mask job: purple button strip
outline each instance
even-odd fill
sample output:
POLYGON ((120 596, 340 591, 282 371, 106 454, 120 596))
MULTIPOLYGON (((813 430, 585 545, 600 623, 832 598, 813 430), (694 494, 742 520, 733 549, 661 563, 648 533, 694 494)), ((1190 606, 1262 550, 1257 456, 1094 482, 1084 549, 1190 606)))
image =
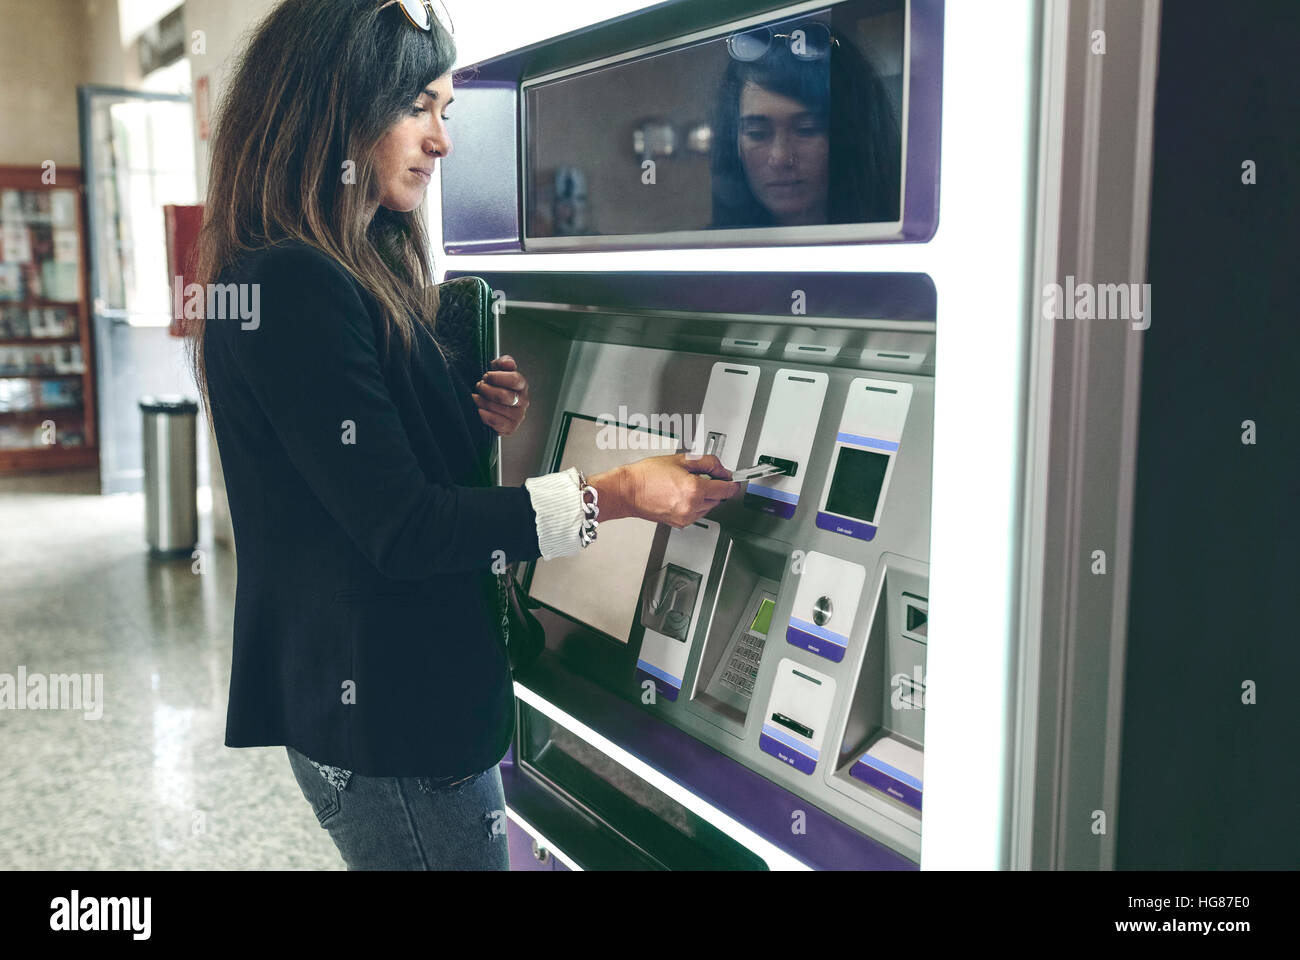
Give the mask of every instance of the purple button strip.
POLYGON ((760 736, 760 749, 805 774, 811 775, 815 769, 817 760, 815 749, 806 745, 801 745, 796 749, 792 744, 792 740, 770 725, 764 724, 760 736), (811 757, 806 751, 812 751, 811 757))
POLYGON ((821 511, 816 515, 816 526, 822 529, 868 541, 873 539, 878 529, 875 525, 862 521, 849 519, 821 511))
POLYGON ((675 685, 668 679, 666 674, 661 672, 651 672, 652 667, 643 661, 638 661, 635 676, 638 688, 642 686, 645 680, 651 680, 654 684, 658 694, 670 701, 676 701, 680 691, 680 683, 675 685))
POLYGON ((879 762, 865 756, 858 760, 850 770, 851 776, 905 803, 919 811, 922 807, 922 789, 906 783, 877 766, 873 766, 868 760, 879 762))
POLYGON ((786 638, 789 643, 825 658, 833 662, 841 662, 845 656, 846 646, 828 638, 794 625, 804 622, 792 617, 786 632, 786 638))

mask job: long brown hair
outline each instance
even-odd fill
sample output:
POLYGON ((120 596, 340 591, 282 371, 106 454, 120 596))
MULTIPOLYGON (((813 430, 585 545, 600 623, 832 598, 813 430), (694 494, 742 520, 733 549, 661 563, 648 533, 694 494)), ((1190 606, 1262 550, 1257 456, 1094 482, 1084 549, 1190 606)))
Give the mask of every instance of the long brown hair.
MULTIPOLYGON (((258 25, 233 67, 231 78, 215 116, 205 214, 196 253, 196 281, 209 284, 243 252, 290 239, 301 241, 334 258, 378 301, 386 317, 385 337, 396 333, 408 351, 417 322, 432 330, 438 304, 423 206, 401 214, 380 207, 371 219, 367 215, 377 202, 379 187, 372 162, 373 150, 393 123, 405 116, 421 90, 450 70, 456 57, 453 40, 435 21, 429 33, 412 27, 396 3, 383 8, 379 0, 283 0, 258 25)), ((204 318, 189 327, 189 356, 201 397, 208 400, 204 347, 204 318)))

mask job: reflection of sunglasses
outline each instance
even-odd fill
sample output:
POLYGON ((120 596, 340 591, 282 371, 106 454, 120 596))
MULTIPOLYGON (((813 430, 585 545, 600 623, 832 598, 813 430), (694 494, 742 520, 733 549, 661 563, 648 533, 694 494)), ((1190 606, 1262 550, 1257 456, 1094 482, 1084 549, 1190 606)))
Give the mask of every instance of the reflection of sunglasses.
POLYGON ((426 32, 431 30, 433 21, 436 18, 443 29, 449 34, 455 34, 449 13, 440 0, 438 6, 442 13, 437 12, 431 0, 388 0, 379 8, 382 10, 395 3, 399 4, 408 21, 417 28, 426 32))
POLYGON ((736 60, 747 62, 758 60, 768 52, 774 39, 785 39, 792 55, 802 60, 810 61, 828 58, 831 45, 839 46, 839 42, 831 34, 829 27, 819 21, 809 21, 792 28, 790 33, 775 33, 767 26, 729 36, 726 41, 729 54, 736 60))

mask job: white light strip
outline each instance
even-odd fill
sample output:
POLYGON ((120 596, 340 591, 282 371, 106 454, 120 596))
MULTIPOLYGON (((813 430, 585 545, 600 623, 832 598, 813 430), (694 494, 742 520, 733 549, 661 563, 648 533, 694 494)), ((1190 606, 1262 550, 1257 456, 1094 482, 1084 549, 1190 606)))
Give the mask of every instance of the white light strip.
POLYGON ((540 848, 544 849, 553 855, 572 871, 583 871, 582 867, 560 850, 557 846, 525 819, 513 808, 506 804, 506 815, 535 840, 540 848))
POLYGON ((988 870, 1008 867, 1011 805, 1010 745, 1017 703, 1013 672, 1016 664, 1022 468, 1028 334, 1038 299, 1031 296, 1036 151, 1037 33, 1043 10, 1031 0, 1000 3, 947 3, 944 12, 944 81, 942 119, 942 208, 938 232, 928 248, 927 268, 938 290, 931 539, 930 630, 926 668, 925 793, 921 856, 921 870, 988 870))
POLYGON ((808 866, 774 845, 750 829, 689 791, 527 687, 516 681, 513 686, 517 697, 635 774, 763 859, 770 870, 810 870, 808 866))

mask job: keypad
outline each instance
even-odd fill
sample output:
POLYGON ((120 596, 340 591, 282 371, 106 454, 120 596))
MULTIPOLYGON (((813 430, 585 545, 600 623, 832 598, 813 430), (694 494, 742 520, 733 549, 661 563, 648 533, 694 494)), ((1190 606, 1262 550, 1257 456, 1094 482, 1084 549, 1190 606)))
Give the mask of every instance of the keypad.
POLYGON ((765 637, 751 633, 745 633, 740 636, 721 676, 721 682, 747 698, 751 696, 755 683, 765 644, 765 637))

